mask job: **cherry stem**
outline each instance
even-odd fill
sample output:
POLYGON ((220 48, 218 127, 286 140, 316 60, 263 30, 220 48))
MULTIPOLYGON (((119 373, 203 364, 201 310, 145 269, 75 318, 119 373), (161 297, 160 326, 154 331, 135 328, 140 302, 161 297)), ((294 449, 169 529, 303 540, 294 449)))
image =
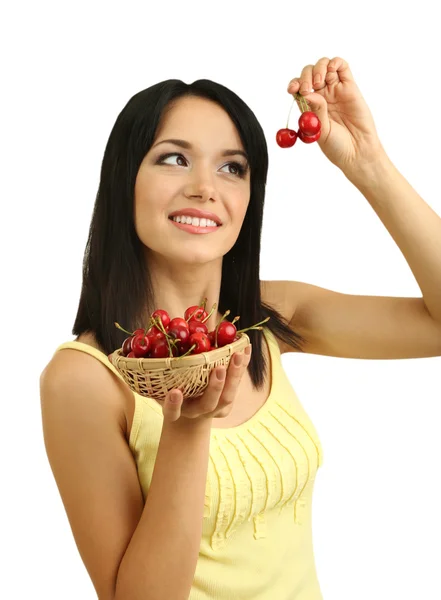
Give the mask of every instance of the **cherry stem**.
POLYGON ((240 316, 237 316, 233 319, 232 324, 233 324, 238 320, 240 319, 240 316))
POLYGON ((286 128, 287 130, 289 127, 289 120, 292 109, 295 102, 295 98, 294 97, 293 102, 290 109, 288 116, 286 128))
POLYGON ((131 337, 133 334, 133 332, 130 332, 126 330, 119 325, 119 323, 115 322, 114 323, 114 324, 117 328, 126 333, 130 335, 131 337))
POLYGON ((301 94, 297 93, 294 94, 294 99, 298 101, 300 105, 299 107, 302 113, 309 111, 309 106, 306 100, 301 94))
POLYGON ((180 358, 182 358, 186 356, 195 348, 196 348, 197 344, 195 344, 191 346, 187 352, 180 356, 180 358))
POLYGON ((214 303, 211 309, 209 315, 208 313, 207 317, 202 320, 201 323, 205 323, 210 317, 217 306, 217 305, 218 304, 214 303))
POLYGON ((253 329, 262 330, 262 329, 263 328, 258 326, 261 325, 271 319, 268 316, 267 318, 260 322, 250 327, 237 331, 237 333, 242 333, 249 330, 253 329))

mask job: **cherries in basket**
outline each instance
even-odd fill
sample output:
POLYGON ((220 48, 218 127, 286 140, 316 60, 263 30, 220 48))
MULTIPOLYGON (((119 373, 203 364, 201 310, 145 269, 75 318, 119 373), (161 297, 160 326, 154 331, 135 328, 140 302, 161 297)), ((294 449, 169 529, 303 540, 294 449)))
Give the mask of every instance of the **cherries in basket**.
POLYGON ((216 308, 216 304, 213 305, 211 310, 208 314, 205 309, 207 298, 200 305, 188 307, 184 314, 184 318, 178 317, 171 318, 167 311, 160 309, 155 310, 151 315, 148 325, 145 329, 140 328, 131 333, 115 322, 115 326, 129 335, 122 344, 122 355, 128 358, 154 358, 181 357, 198 354, 219 348, 238 340, 239 334, 252 329, 262 330, 261 325, 271 319, 268 317, 259 323, 244 329, 238 330, 234 324, 240 317, 236 316, 231 322, 225 319, 231 313, 228 309, 212 331, 208 331, 206 323, 216 308))

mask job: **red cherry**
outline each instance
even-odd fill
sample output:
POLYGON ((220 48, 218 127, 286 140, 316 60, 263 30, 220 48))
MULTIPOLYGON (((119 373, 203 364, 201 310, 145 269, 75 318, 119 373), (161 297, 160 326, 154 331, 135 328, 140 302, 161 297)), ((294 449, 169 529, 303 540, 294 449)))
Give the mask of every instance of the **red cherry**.
POLYGON ((165 337, 162 339, 157 339, 154 343, 151 348, 150 354, 151 358, 164 358, 169 357, 170 354, 168 345, 165 337))
POLYGON ((196 347, 192 350, 192 354, 197 354, 210 351, 211 347, 210 341, 207 334, 201 332, 197 332, 190 335, 189 343, 190 347, 196 344, 196 347))
POLYGON ((186 320, 180 317, 176 317, 172 319, 169 324, 169 330, 172 329, 177 326, 183 326, 187 328, 188 330, 188 324, 186 320))
POLYGON ((146 335, 150 340, 151 345, 157 340, 161 339, 165 339, 165 334, 157 329, 154 325, 153 327, 152 327, 148 330, 146 335))
POLYGON ((196 333, 197 332, 201 332, 207 334, 208 334, 208 329, 205 323, 202 323, 196 320, 191 319, 188 323, 188 326, 190 334, 196 333))
POLYGON ((188 308, 187 309, 184 314, 184 317, 186 321, 192 320, 195 321, 203 321, 208 315, 204 308, 195 305, 188 308))
POLYGON ((167 329, 168 326, 170 322, 170 317, 166 310, 161 309, 157 309, 152 313, 151 317, 157 322, 157 318, 159 317, 160 318, 165 329, 167 329))
POLYGON ((133 352, 137 358, 145 357, 148 353, 150 349, 151 345, 149 337, 143 333, 141 333, 134 336, 131 344, 133 352))
POLYGON ((145 329, 140 328, 136 329, 132 334, 132 337, 138 334, 145 334, 145 329))
POLYGON ((312 143, 318 141, 321 135, 321 130, 318 131, 315 135, 311 136, 304 135, 301 131, 299 129, 298 136, 302 142, 307 143, 312 143))
POLYGON ((222 347, 233 342, 236 336, 237 330, 234 324, 228 321, 222 321, 219 326, 217 334, 217 341, 218 347, 222 347))
POLYGON ((128 336, 124 341, 122 347, 122 353, 125 357, 126 356, 132 351, 132 347, 131 344, 134 336, 128 336))
POLYGON ((181 352, 185 351, 189 348, 189 344, 188 344, 190 336, 190 332, 187 325, 178 324, 172 327, 169 327, 168 333, 171 337, 177 341, 177 345, 181 352))
POLYGON ((127 356, 127 358, 136 358, 136 357, 133 351, 131 351, 127 356))
POLYGON ((277 132, 276 137, 277 144, 281 147, 284 148, 292 147, 296 142, 297 138, 297 133, 293 130, 285 128, 286 129, 281 129, 277 132))
POLYGON ((208 333, 208 337, 210 341, 212 348, 215 348, 215 332, 214 330, 208 333))
POLYGON ((298 122, 300 130, 304 135, 309 136, 313 136, 317 134, 321 129, 321 123, 319 119, 315 113, 311 111, 307 111, 302 113, 300 117, 298 122))

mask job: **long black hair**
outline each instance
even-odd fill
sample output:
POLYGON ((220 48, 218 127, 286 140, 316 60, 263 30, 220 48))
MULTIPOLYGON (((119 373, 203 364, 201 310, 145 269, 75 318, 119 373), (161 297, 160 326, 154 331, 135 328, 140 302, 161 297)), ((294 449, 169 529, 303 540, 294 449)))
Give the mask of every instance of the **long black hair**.
MULTIPOLYGON (((145 318, 156 309, 151 279, 142 244, 135 231, 134 218, 134 186, 139 167, 152 145, 163 114, 171 102, 180 97, 191 96, 206 98, 220 105, 229 115, 237 130, 249 159, 250 173, 250 201, 238 239, 229 252, 223 257, 220 295, 218 309, 221 314, 230 309, 229 320, 240 314, 238 329, 243 329, 270 317, 265 325, 280 339, 301 352, 304 338, 293 330, 281 314, 261 299, 259 272, 263 213, 268 164, 268 153, 264 133, 254 113, 235 93, 222 85, 207 79, 200 79, 189 85, 180 80, 171 79, 156 84, 136 94, 130 99, 117 118, 109 137, 103 157, 99 184, 84 255, 82 286, 78 309, 72 333, 78 336, 86 332, 93 333, 97 342, 107 355, 120 346, 127 335, 115 327, 115 321, 131 332, 140 327, 146 327, 145 318)), ((252 358, 248 368, 254 388, 261 389, 267 373, 267 364, 262 353, 262 331, 250 330, 248 334, 253 346, 252 358)))

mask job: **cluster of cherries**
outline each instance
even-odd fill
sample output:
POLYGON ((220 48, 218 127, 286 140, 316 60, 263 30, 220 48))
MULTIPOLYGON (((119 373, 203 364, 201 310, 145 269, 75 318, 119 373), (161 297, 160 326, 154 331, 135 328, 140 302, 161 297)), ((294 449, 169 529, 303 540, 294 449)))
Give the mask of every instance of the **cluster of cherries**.
POLYGON ((239 339, 238 334, 253 329, 262 330, 261 325, 269 320, 270 316, 253 326, 238 331, 234 323, 241 317, 237 316, 231 322, 226 319, 231 310, 226 311, 214 329, 209 332, 206 323, 215 309, 216 303, 208 314, 205 309, 207 298, 199 305, 190 307, 185 311, 184 318, 178 317, 171 319, 167 311, 158 308, 151 314, 150 321, 146 329, 137 329, 131 333, 115 322, 115 326, 129 335, 124 341, 122 347, 122 355, 128 358, 154 358, 181 357, 192 354, 198 354, 222 347, 239 339))
POLYGON ((316 114, 308 109, 309 108, 304 97, 297 93, 294 96, 294 101, 297 100, 300 105, 300 109, 302 113, 298 121, 299 129, 297 132, 294 130, 288 128, 289 118, 292 109, 292 105, 289 113, 286 128, 279 130, 276 135, 276 140, 278 145, 283 148, 292 147, 296 142, 298 137, 303 143, 312 143, 319 140, 321 133, 321 123, 316 114))

